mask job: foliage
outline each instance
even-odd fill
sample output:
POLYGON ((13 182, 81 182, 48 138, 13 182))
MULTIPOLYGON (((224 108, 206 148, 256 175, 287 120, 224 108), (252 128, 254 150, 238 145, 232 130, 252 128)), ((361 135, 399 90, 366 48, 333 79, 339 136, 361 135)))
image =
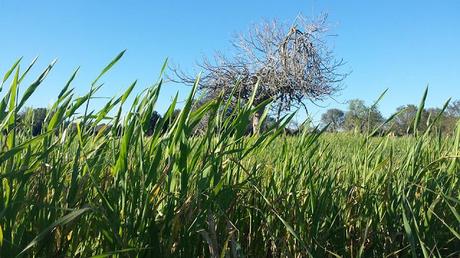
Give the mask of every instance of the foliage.
POLYGON ((379 126, 385 120, 378 109, 377 105, 373 105, 370 107, 366 106, 363 100, 358 99, 354 99, 349 101, 349 109, 346 113, 344 123, 344 127, 348 130, 360 133, 368 132, 379 126))
POLYGON ((328 126, 328 130, 332 132, 336 132, 343 128, 345 120, 345 114, 342 110, 336 109, 328 109, 321 117, 321 121, 324 126, 328 126))
MULTIPOLYGON (((434 122, 432 126, 432 133, 439 134, 453 135, 455 132, 456 123, 460 117, 455 112, 455 102, 454 102, 444 110, 441 108, 433 108, 423 109, 420 113, 421 118, 417 127, 417 131, 421 132, 425 132, 430 124, 434 122)), ((405 105, 397 108, 397 115, 396 115, 391 129, 395 134, 400 136, 414 133, 414 127, 413 125, 419 109, 416 105, 405 105)))
POLYGON ((36 136, 40 134, 47 115, 47 109, 45 108, 27 108, 26 110, 18 114, 18 123, 23 125, 25 127, 30 127, 30 124, 32 130, 31 132, 33 136, 36 136))
POLYGON ((429 132, 401 138, 337 134, 304 131, 296 137, 282 136, 283 129, 293 116, 286 117, 261 134, 245 136, 246 127, 252 115, 263 110, 268 103, 254 107, 251 98, 246 104, 237 105, 230 116, 224 114, 229 104, 224 98, 218 98, 196 109, 192 109, 197 82, 176 118, 171 120, 178 98, 172 102, 164 116, 158 119, 150 136, 145 131, 149 128, 162 81, 136 95, 130 107, 125 103, 135 84, 130 85, 124 94, 110 100, 100 110, 89 110, 89 103, 97 94, 102 76, 122 57, 122 52, 106 67, 92 84, 88 93, 77 98, 70 87, 74 73, 50 109, 41 135, 34 136, 16 126, 18 111, 39 85, 25 88, 28 95, 17 96, 16 92, 27 72, 20 73, 19 65, 14 65, 4 77, 2 84, 9 83, 0 102, 0 130, 7 132, 0 135, 0 257, 47 257, 227 257, 312 257, 343 256, 347 257, 422 256, 458 257, 460 248, 460 175, 460 124, 453 138, 430 137, 429 132), (194 129, 205 116, 210 120, 202 135, 193 137, 194 129), (93 127, 103 122, 111 126, 102 127, 95 136, 93 127))
POLYGON ((380 126, 385 119, 381 114, 376 104, 370 107, 366 106, 363 100, 356 99, 349 101, 349 110, 345 111, 337 109, 330 109, 323 113, 321 119, 321 126, 329 125, 328 130, 332 132, 342 131, 363 132, 367 132, 379 127, 379 133, 387 132, 398 136, 411 135, 416 132, 425 133, 430 127, 430 133, 434 135, 453 135, 455 132, 456 124, 460 117, 460 101, 448 102, 444 108, 425 108, 421 109, 415 105, 411 104, 398 107, 395 113, 390 117, 390 121, 384 125, 380 126), (416 128, 414 125, 418 113, 421 113, 416 128))
POLYGON ((157 111, 153 111, 150 117, 149 123, 147 129, 145 133, 150 136, 153 134, 156 124, 161 120, 161 116, 157 111))
MULTIPOLYGON (((418 110, 417 106, 413 105, 408 105, 406 106, 401 106, 397 108, 398 115, 395 117, 394 122, 394 130, 397 135, 413 134, 413 124, 418 110)), ((422 119, 423 119, 419 126, 419 130, 423 131, 426 129, 426 125, 427 113, 424 111, 422 114, 422 119)))

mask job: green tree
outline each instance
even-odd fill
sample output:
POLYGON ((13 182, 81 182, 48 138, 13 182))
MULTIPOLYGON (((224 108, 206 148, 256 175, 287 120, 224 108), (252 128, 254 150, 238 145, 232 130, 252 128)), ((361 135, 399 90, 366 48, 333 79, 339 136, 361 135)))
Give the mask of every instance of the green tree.
POLYGON ((155 110, 152 114, 151 119, 150 117, 149 125, 145 133, 150 136, 154 133, 154 129, 156 125, 160 120, 161 119, 161 115, 156 111, 155 110))
POLYGON ((347 130, 354 131, 355 133, 359 132, 361 133, 372 130, 381 124, 384 120, 383 116, 376 105, 369 107, 366 106, 364 101, 359 99, 354 99, 349 101, 349 107, 347 112, 345 115, 344 128, 347 130))
MULTIPOLYGON (((400 113, 394 118, 393 122, 393 126, 392 130, 398 135, 403 135, 413 133, 413 126, 414 120, 416 116, 418 108, 417 106, 410 104, 409 105, 403 106, 398 107, 396 111, 400 113)), ((422 126, 426 125, 426 121, 424 122, 423 120, 426 119, 426 115, 422 114, 422 121, 419 127, 424 127, 422 126)))
POLYGON ((321 117, 321 123, 325 126, 329 125, 328 130, 332 132, 336 132, 343 128, 345 120, 345 112, 339 109, 330 109, 325 112, 321 117))
POLYGON ((30 128, 33 136, 39 135, 41 132, 48 112, 49 111, 45 108, 26 108, 25 110, 18 115, 19 124, 24 127, 24 129, 30 128))
POLYGON ((435 107, 437 108, 429 108, 426 110, 427 118, 427 125, 434 123, 432 128, 432 132, 440 133, 445 134, 449 134, 451 133, 451 129, 449 123, 449 118, 446 112, 442 112, 442 110, 443 109, 435 107), (439 115, 439 119, 436 121, 433 120, 439 115))
POLYGON ((362 131, 364 124, 364 123, 366 116, 366 109, 367 109, 363 100, 358 99, 354 99, 349 101, 349 105, 348 110, 345 116, 345 118, 344 125, 347 130, 356 132, 358 131, 362 131))

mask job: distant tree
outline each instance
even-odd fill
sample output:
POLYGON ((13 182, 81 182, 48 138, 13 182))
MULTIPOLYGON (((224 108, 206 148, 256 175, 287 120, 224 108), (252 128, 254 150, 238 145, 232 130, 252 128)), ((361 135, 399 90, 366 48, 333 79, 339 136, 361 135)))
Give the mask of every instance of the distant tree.
POLYGON ((324 126, 329 125, 328 130, 332 132, 336 132, 343 128, 345 120, 345 114, 342 110, 338 109, 330 109, 323 113, 321 117, 321 122, 324 126))
POLYGON ((363 100, 358 99, 354 99, 349 101, 349 108, 345 115, 344 127, 348 130, 361 133, 372 130, 381 124, 384 120, 384 119, 377 106, 375 105, 371 107, 366 106, 363 100))
POLYGON ((455 118, 460 118, 460 100, 456 100, 452 102, 451 102, 449 106, 447 107, 446 112, 448 116, 455 118))
POLYGON ((368 120, 366 124, 365 125, 366 130, 368 130, 370 131, 375 129, 381 125, 384 121, 385 119, 379 110, 377 106, 373 106, 369 108, 368 109, 368 120))
MULTIPOLYGON (((400 113, 394 118, 393 123, 393 128, 392 130, 398 135, 402 135, 409 134, 413 132, 413 126, 415 118, 417 113, 418 107, 414 105, 410 104, 409 105, 403 106, 398 107, 396 111, 400 113)), ((420 123, 420 126, 422 126, 427 123, 420 123)), ((426 116, 425 115, 421 117, 423 120, 426 116)))
MULTIPOLYGON (((348 75, 340 71, 344 61, 335 58, 325 39, 327 28, 325 16, 316 21, 311 22, 299 16, 292 25, 284 24, 275 21, 263 23, 254 27, 245 35, 239 35, 231 42, 234 48, 233 57, 227 57, 219 53, 215 55, 213 63, 206 58, 198 65, 204 71, 199 82, 199 90, 213 98, 221 94, 226 98, 245 101, 249 99, 258 82, 259 86, 255 96, 254 105, 257 105, 269 99, 273 100, 271 110, 276 118, 280 118, 281 113, 300 107, 306 108, 306 101, 318 101, 330 96, 340 89, 338 84, 348 75), (236 84, 238 86, 235 96, 231 96, 236 84)), ((192 83, 196 80, 194 75, 190 76, 175 68, 171 68, 176 77, 172 80, 184 83, 192 83)), ((258 128, 261 111, 252 118, 253 128, 258 128)))
MULTIPOLYGON (((451 134, 453 131, 457 120, 451 115, 455 115, 455 109, 452 105, 449 110, 449 108, 444 112, 442 112, 442 109, 436 107, 425 109, 421 112, 420 122, 418 126, 417 131, 421 132, 425 132, 430 124, 434 123, 432 126, 432 132, 447 134, 451 134), (438 120, 436 122, 435 119, 439 116, 438 120)), ((418 107, 414 105, 410 104, 409 105, 401 106, 397 108, 398 115, 394 118, 393 123, 392 130, 398 135, 412 134, 414 131, 414 126, 415 118, 418 112, 418 107)))
POLYGON ((30 127, 32 135, 35 136, 39 135, 42 131, 42 130, 48 110, 45 108, 27 108, 17 116, 20 124, 24 127, 26 128, 30 127))
POLYGON ((43 125, 44 125, 45 119, 47 115, 47 109, 45 108, 35 108, 33 111, 33 121, 32 126, 33 124, 33 129, 32 131, 33 135, 37 135, 41 133, 43 125))
POLYGON ((354 99, 349 101, 349 105, 348 110, 345 116, 345 118, 344 125, 346 129, 350 131, 361 132, 364 128, 364 124, 366 117, 366 113, 367 108, 365 105, 364 101, 359 99, 354 99))
POLYGON ((161 116, 157 111, 153 111, 151 118, 150 118, 148 127, 145 133, 149 136, 151 136, 154 132, 155 127, 158 122, 160 121, 161 117, 161 116))
MULTIPOLYGON (((457 123, 460 118, 460 99, 455 101, 451 102, 444 112, 440 115, 438 120, 434 126, 437 132, 445 134, 452 134, 456 131, 457 123)), ((430 122, 438 116, 442 110, 439 108, 431 108, 426 110, 429 114, 430 122)))
POLYGON ((165 132, 171 127, 174 122, 178 117, 180 115, 181 109, 175 109, 173 112, 173 113, 165 122, 163 126, 163 131, 165 132))
POLYGON ((450 133, 454 133, 456 129, 457 123, 459 121, 460 117, 460 100, 455 100, 457 101, 453 101, 447 108, 446 111, 447 117, 445 123, 448 125, 446 125, 450 133))
POLYGON ((434 123, 432 127, 432 132, 446 134, 451 134, 452 132, 452 128, 450 128, 450 119, 446 112, 442 112, 442 108, 429 108, 426 110, 427 118, 427 125, 433 123, 434 123), (438 118, 436 121, 434 120, 438 118))

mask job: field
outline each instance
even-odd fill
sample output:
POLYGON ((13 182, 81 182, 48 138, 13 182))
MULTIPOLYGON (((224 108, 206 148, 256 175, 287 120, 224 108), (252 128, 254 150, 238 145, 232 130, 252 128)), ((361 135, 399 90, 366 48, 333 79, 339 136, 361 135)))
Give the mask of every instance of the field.
POLYGON ((175 100, 150 136, 145 133, 161 87, 161 81, 144 91, 128 106, 126 102, 134 84, 123 95, 113 98, 99 110, 91 111, 88 103, 97 94, 99 78, 118 60, 114 59, 93 83, 87 96, 75 97, 71 88, 72 76, 51 108, 41 135, 31 136, 33 117, 29 114, 19 125, 17 116, 45 76, 22 90, 23 95, 17 96, 18 88, 28 69, 21 73, 16 65, 5 75, 0 106, 0 177, 2 181, 0 200, 0 257, 70 257, 107 256, 134 257, 310 257, 339 256, 350 257, 419 256, 459 257, 460 253, 460 126, 453 138, 417 132, 409 137, 371 137, 372 133, 357 135, 302 131, 298 136, 285 136, 283 128, 293 116, 288 116, 268 130, 258 135, 247 135, 246 128, 250 116, 270 103, 254 107, 251 101, 237 106, 229 116, 225 111, 229 103, 217 98, 197 109, 192 106, 197 91, 194 87, 177 118, 168 123, 177 105, 175 100), (195 136, 193 128, 205 118, 208 122, 203 134, 195 136), (95 132, 94 127, 103 122, 111 125, 95 132))

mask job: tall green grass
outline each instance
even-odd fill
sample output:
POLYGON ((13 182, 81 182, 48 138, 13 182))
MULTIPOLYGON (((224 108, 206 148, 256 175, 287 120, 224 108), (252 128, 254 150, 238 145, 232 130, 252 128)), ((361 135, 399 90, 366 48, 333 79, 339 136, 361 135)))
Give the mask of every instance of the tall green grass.
POLYGON ((307 257, 342 256, 346 257, 421 256, 458 257, 460 253, 460 126, 454 138, 434 137, 428 133, 416 133, 411 137, 399 138, 358 135, 311 133, 305 131, 294 137, 283 136, 283 129, 293 116, 289 116, 260 135, 246 136, 247 123, 253 114, 264 109, 268 101, 254 108, 251 101, 239 105, 228 115, 228 102, 218 99, 194 108, 195 84, 178 117, 170 122, 178 100, 177 95, 164 116, 156 125, 150 137, 146 133, 162 84, 161 78, 154 86, 144 89, 129 106, 126 102, 137 82, 132 83, 122 95, 112 98, 100 110, 90 110, 91 102, 97 95, 102 77, 122 57, 123 51, 96 78, 85 96, 76 96, 71 85, 79 70, 74 72, 50 108, 42 134, 34 137, 31 130, 33 118, 31 113, 21 125, 17 124, 18 114, 55 64, 51 63, 30 86, 23 86, 23 81, 35 61, 22 72, 20 59, 4 76, 0 86, 2 97, 0 104, 0 179, 0 257, 9 257, 135 256, 144 257, 307 257), (194 129, 205 118, 208 122, 203 134, 197 136, 194 129), (93 128, 100 123, 111 124, 96 133, 93 128))

